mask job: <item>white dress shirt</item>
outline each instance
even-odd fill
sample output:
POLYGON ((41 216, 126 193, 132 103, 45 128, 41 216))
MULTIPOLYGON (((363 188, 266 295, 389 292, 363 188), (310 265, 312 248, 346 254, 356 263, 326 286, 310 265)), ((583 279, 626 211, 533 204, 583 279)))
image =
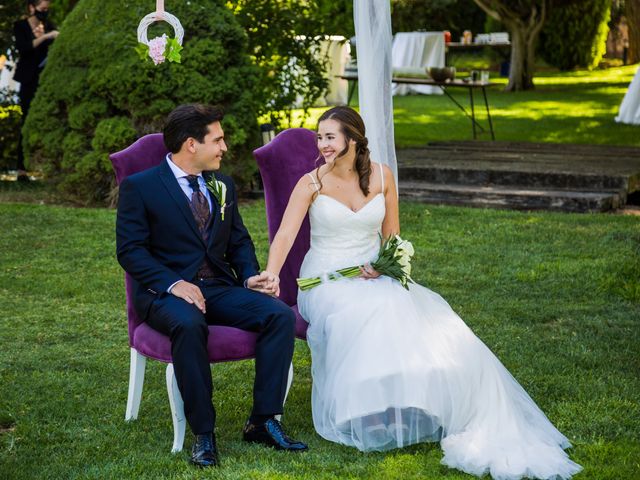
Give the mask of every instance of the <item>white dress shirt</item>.
MULTIPOLYGON (((167 153, 166 160, 169 166, 177 180, 182 190, 185 194, 189 202, 191 201, 193 191, 187 178, 189 174, 185 172, 172 161, 171 157, 171 153, 167 153)), ((212 210, 212 205, 209 191, 206 187, 206 184, 202 174, 197 175, 200 189, 207 199, 209 205, 210 213, 212 210)), ((168 287, 167 293, 171 293, 173 287, 182 280, 179 280, 168 287)))
MULTIPOLYGON (((189 174, 185 172, 172 161, 171 157, 171 153, 167 153, 166 160, 177 180, 181 188, 187 197, 188 200, 191 201, 193 191, 189 184, 187 177, 189 174)), ((210 212, 212 211, 212 204, 209 190, 206 187, 206 183, 202 175, 202 174, 197 175, 200 189, 208 201, 210 212)))

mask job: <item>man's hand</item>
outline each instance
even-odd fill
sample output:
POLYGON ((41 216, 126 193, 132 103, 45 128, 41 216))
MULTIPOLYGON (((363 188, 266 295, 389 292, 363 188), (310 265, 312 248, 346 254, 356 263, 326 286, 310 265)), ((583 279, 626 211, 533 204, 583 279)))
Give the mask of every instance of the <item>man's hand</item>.
POLYGON ((280 281, 278 276, 270 272, 264 271, 257 275, 253 276, 247 279, 247 287, 253 290, 273 296, 278 296, 280 292, 279 283, 280 281))
POLYGON ((199 287, 183 280, 178 281, 170 291, 171 294, 186 301, 191 304, 193 304, 204 314, 206 311, 205 299, 199 287))

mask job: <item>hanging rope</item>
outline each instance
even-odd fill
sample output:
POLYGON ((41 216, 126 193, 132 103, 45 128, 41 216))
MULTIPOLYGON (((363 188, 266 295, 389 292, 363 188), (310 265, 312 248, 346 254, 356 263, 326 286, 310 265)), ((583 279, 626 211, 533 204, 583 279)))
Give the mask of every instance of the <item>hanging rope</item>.
POLYGON ((164 0, 156 0, 156 10, 155 15, 157 20, 159 21, 164 20, 164 0))

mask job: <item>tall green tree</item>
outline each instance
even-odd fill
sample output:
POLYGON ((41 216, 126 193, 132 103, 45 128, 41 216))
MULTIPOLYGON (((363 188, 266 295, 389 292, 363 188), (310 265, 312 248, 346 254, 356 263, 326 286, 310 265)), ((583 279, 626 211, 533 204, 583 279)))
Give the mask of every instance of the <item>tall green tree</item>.
POLYGON ((563 70, 569 70, 577 67, 590 69, 597 66, 606 51, 606 38, 609 31, 609 22, 612 5, 612 0, 553 0, 549 10, 548 19, 540 35, 539 54, 549 64, 563 70))
POLYGON ((640 0, 625 0, 625 15, 627 19, 629 38, 628 63, 634 64, 635 63, 640 62, 640 0))
POLYGON ((486 15, 484 11, 468 0, 391 0, 391 12, 392 28, 394 32, 403 32, 424 29, 432 31, 442 31, 447 30, 452 33, 453 38, 459 37, 465 29, 474 32, 483 32, 486 15))
POLYGON ((248 50, 254 63, 265 73, 256 87, 261 90, 261 98, 266 100, 264 106, 272 115, 274 121, 278 121, 277 115, 290 108, 293 103, 302 97, 302 107, 306 109, 313 105, 316 100, 325 93, 328 87, 328 79, 324 78, 325 60, 315 54, 321 42, 323 30, 323 17, 318 15, 319 0, 230 0, 225 2, 247 34, 248 50))
POLYGON ((535 69, 535 62, 536 46, 540 32, 547 18, 549 0, 475 0, 473 1, 491 17, 503 23, 510 33, 512 46, 511 52, 509 82, 505 89, 507 91, 513 91, 528 90, 534 88, 533 78, 535 69))

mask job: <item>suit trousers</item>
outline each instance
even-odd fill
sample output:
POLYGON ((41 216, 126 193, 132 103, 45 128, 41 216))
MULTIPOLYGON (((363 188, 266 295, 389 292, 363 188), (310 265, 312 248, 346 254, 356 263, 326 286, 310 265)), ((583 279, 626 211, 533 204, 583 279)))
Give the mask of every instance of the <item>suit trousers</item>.
POLYGON ((146 322, 154 329, 168 336, 171 340, 172 356, 177 383, 183 399, 186 419, 195 435, 212 432, 215 426, 215 409, 212 403, 213 387, 207 349, 208 325, 224 325, 258 333, 255 351, 256 355, 252 413, 258 415, 273 415, 282 413, 289 369, 292 360, 295 337, 295 315, 288 305, 276 298, 252 290, 213 279, 197 281, 206 302, 206 314, 202 313, 197 307, 171 294, 163 294, 152 303, 146 322))

